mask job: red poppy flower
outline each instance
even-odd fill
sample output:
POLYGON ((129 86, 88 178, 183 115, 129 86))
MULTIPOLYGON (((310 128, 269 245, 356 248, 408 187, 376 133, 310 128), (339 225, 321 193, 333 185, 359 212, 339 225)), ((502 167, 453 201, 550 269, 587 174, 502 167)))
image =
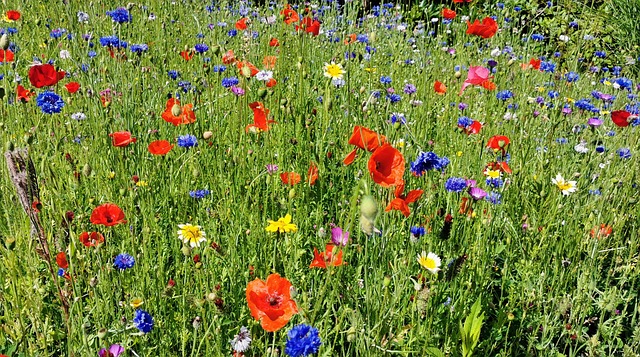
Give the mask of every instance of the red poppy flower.
POLYGON ((615 111, 612 111, 611 114, 612 120, 614 124, 620 127, 626 127, 629 125, 631 120, 636 118, 638 117, 633 115, 629 112, 624 110, 619 110, 615 111))
POLYGON ((344 165, 350 165, 355 159, 357 152, 358 148, 372 152, 384 144, 385 144, 386 140, 385 136, 378 134, 371 130, 367 128, 360 126, 355 126, 352 134, 350 138, 348 143, 357 147, 357 148, 351 151, 343 161, 344 165))
POLYGON ((283 184, 292 186, 298 184, 301 180, 301 176, 298 174, 294 172, 284 172, 279 175, 283 184))
POLYGON ((180 52, 180 56, 186 61, 188 61, 192 59, 194 55, 193 51, 184 50, 180 52))
POLYGON ((18 85, 16 89, 16 100, 18 101, 27 102, 29 101, 31 97, 35 95, 35 93, 30 91, 26 89, 21 85, 18 85))
POLYGON ((473 24, 467 21, 468 28, 466 34, 474 35, 482 37, 486 39, 490 38, 494 36, 498 30, 497 22, 490 17, 485 17, 481 23, 476 19, 473 24))
POLYGON ((314 162, 311 162, 307 174, 307 182, 312 186, 315 184, 318 178, 319 170, 317 166, 314 162))
POLYGON ((230 65, 228 64, 233 64, 236 60, 233 50, 229 50, 223 54, 222 59, 223 64, 230 65))
POLYGON ((110 137, 112 137, 112 145, 116 147, 125 147, 132 143, 136 142, 137 139, 131 136, 131 133, 127 131, 123 131, 121 132, 117 132, 109 134, 110 137))
POLYGON ((126 223, 125 216, 123 212, 117 205, 110 203, 105 203, 95 208, 92 212, 90 219, 91 223, 95 225, 114 226, 122 223, 126 223))
POLYGON ((87 247, 94 247, 104 243, 104 236, 99 232, 94 232, 96 231, 92 232, 84 232, 80 234, 79 239, 81 243, 87 247))
POLYGON ((254 77, 259 71, 255 65, 248 61, 237 61, 236 65, 241 74, 246 77, 254 77))
POLYGON ((269 79, 266 83, 266 87, 270 88, 274 87, 277 83, 277 81, 273 78, 269 79))
POLYGON ((71 95, 72 94, 76 93, 79 89, 81 87, 79 83, 75 82, 71 82, 67 84, 66 83, 65 87, 68 91, 71 95))
POLYGON ((235 28, 240 31, 246 30, 248 24, 246 23, 250 20, 248 19, 250 18, 244 17, 240 19, 235 23, 235 28))
POLYGON ((321 23, 317 20, 313 19, 310 17, 304 17, 300 23, 300 25, 296 25, 296 31, 303 29, 305 32, 310 33, 314 36, 318 36, 319 34, 320 27, 321 23))
POLYGON ((37 88, 41 88, 47 86, 53 86, 66 75, 64 71, 56 71, 53 65, 49 64, 42 64, 40 65, 35 65, 31 67, 28 74, 30 82, 33 86, 37 88))
POLYGON ((256 279, 248 283, 246 290, 246 297, 249 308, 254 319, 258 320, 265 331, 274 332, 280 329, 286 325, 294 314, 298 312, 297 304, 291 298, 290 292, 292 285, 286 278, 282 278, 277 274, 270 274, 265 281, 256 279))
POLYGON ((496 84, 490 80, 486 80, 481 83, 481 85, 482 87, 488 90, 492 91, 496 89, 496 84))
POLYGON ((453 0, 453 3, 469 3, 473 0, 453 0))
POLYGON ((539 59, 534 59, 532 58, 529 62, 528 64, 521 64, 521 68, 524 70, 531 68, 538 70, 539 70, 541 64, 541 60, 539 59))
POLYGON ((192 109, 194 104, 187 104, 181 107, 178 99, 173 98, 169 98, 166 103, 165 110, 161 116, 165 121, 172 124, 176 126, 193 123, 196 121, 196 116, 192 109))
POLYGON ((371 176, 374 181, 384 187, 388 187, 402 184, 405 167, 405 160, 402 153, 389 144, 385 144, 373 152, 368 162, 368 168, 371 176))
POLYGON ((275 123, 275 121, 271 120, 267 120, 269 110, 265 108, 261 102, 253 102, 248 105, 253 111, 254 116, 253 120, 254 120, 253 124, 246 125, 245 132, 248 132, 249 130, 257 132, 270 130, 268 124, 275 123))
POLYGON ((67 255, 63 252, 59 252, 56 256, 56 262, 59 267, 63 269, 67 269, 69 266, 66 256, 67 255))
POLYGON ((326 269, 328 265, 336 267, 345 264, 342 259, 343 251, 338 249, 333 243, 327 243, 324 252, 318 252, 317 248, 314 248, 314 258, 309 267, 312 268, 321 268, 326 269), (339 251, 334 255, 334 248, 339 251))
POLYGON ((293 23, 297 23, 299 20, 299 16, 295 10, 291 9, 290 5, 286 4, 283 10, 281 10, 280 15, 284 16, 283 17, 284 22, 288 25, 292 24, 293 23))
POLYGON ((443 95, 446 93, 447 89, 446 85, 439 81, 435 81, 434 86, 434 90, 437 94, 442 95, 443 95))
POLYGON ((485 167, 484 172, 491 170, 496 171, 500 171, 504 173, 510 174, 513 172, 512 171, 506 161, 497 161, 493 162, 489 162, 485 167))
POLYGON ((409 217, 410 213, 408 204, 416 201, 420 198, 424 191, 420 189, 411 191, 405 196, 403 195, 404 187, 404 183, 397 186, 394 193, 395 197, 388 205, 384 211, 397 210, 402 212, 405 217, 409 217))
POLYGON ((487 147, 492 149, 495 150, 505 150, 508 146, 510 144, 510 140, 507 136, 501 135, 496 135, 492 137, 491 137, 487 143, 487 147))
POLYGON ((4 63, 13 62, 14 60, 14 53, 10 50, 7 49, 7 50, 0 49, 0 63, 4 63))
POLYGON ((344 41, 344 44, 347 45, 354 43, 357 41, 357 35, 355 33, 347 35, 344 41))
POLYGON ((277 38, 271 38, 269 42, 269 46, 272 47, 276 47, 280 46, 280 44, 277 38))
POLYGON ((457 15, 455 11, 448 8, 443 8, 442 11, 442 17, 448 20, 453 20, 456 16, 457 15))
POLYGON ((165 140, 158 140, 151 142, 148 146, 148 151, 153 155, 158 155, 160 156, 165 155, 171 150, 173 146, 169 141, 165 140))
POLYGON ((10 10, 6 12, 6 15, 9 20, 15 21, 20 19, 21 17, 21 13, 18 11, 14 10, 10 10))
POLYGON ((592 229, 591 228, 590 234, 592 238, 596 238, 599 239, 609 237, 612 233, 612 227, 609 225, 605 224, 601 224, 599 227, 597 226, 592 229))
POLYGON ((464 126, 458 125, 458 127, 462 129, 467 135, 476 134, 478 134, 481 130, 483 126, 484 125, 480 122, 475 120, 473 120, 472 124, 468 126, 464 126))

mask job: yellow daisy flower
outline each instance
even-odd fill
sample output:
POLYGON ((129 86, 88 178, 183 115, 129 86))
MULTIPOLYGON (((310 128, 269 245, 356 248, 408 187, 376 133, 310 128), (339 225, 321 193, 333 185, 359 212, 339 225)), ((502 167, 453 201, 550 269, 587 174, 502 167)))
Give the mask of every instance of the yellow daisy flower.
POLYGON ((189 244, 192 248, 200 246, 200 243, 206 241, 206 233, 202 230, 201 226, 197 226, 189 224, 180 224, 177 226, 181 229, 178 232, 178 238, 185 244, 189 244))
POLYGON ((568 181, 564 179, 560 173, 558 173, 556 177, 552 179, 552 183, 554 184, 561 190, 562 194, 566 196, 573 192, 577 191, 576 182, 577 181, 568 181))
POLYGON ((325 63, 323 68, 324 72, 324 76, 333 79, 342 79, 345 72, 341 64, 337 64, 333 62, 329 63, 325 63))
POLYGON ((437 274, 440 269, 441 264, 441 260, 436 254, 431 252, 427 254, 424 250, 422 253, 418 255, 417 259, 419 264, 433 274, 437 274))
POLYGON ((285 217, 281 218, 277 221, 268 220, 269 225, 266 227, 266 231, 271 232, 285 233, 292 232, 297 232, 297 226, 290 222, 292 218, 290 214, 286 214, 285 217))

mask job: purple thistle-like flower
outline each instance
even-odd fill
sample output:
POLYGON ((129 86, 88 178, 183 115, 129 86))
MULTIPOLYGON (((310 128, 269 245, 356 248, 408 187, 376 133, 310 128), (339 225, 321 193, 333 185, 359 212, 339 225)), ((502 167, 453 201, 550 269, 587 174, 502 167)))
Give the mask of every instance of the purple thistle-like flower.
POLYGON ((331 239, 334 244, 338 246, 346 246, 348 242, 349 236, 349 232, 347 231, 343 231, 343 229, 339 227, 335 227, 331 229, 332 237, 331 239))
POLYGON ((478 187, 472 187, 469 189, 469 193, 474 200, 476 201, 484 199, 487 195, 487 192, 482 189, 478 187))
POLYGON ((275 174, 278 170, 279 169, 278 165, 274 164, 267 164, 266 167, 267 172, 270 176, 271 175, 275 174))
POLYGON ((588 120, 588 125, 591 127, 598 127, 602 125, 604 121, 596 117, 593 117, 588 120))

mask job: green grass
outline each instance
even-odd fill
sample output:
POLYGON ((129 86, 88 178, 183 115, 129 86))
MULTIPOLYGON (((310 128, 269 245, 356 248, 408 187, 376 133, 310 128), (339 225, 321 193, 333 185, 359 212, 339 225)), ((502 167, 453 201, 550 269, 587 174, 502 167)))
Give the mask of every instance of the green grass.
MULTIPOLYGON (((484 315, 474 356, 634 356, 640 347, 637 262, 640 245, 637 216, 639 139, 635 127, 616 128, 607 113, 600 113, 604 126, 572 132, 595 114, 578 110, 573 103, 596 90, 617 96, 609 109, 592 99, 603 111, 621 109, 637 100, 599 80, 616 78, 610 73, 590 73, 587 65, 601 65, 582 41, 586 30, 571 30, 567 24, 574 19, 552 18, 557 26, 572 32, 568 45, 549 37, 543 42, 521 41, 531 33, 512 33, 502 19, 520 20, 510 3, 499 13, 493 5, 455 5, 458 16, 451 25, 425 23, 424 33, 413 34, 413 23, 400 32, 393 17, 369 18, 356 28, 357 5, 351 2, 340 19, 334 9, 321 16, 323 31, 334 30, 339 42, 297 33, 278 18, 272 26, 254 18, 250 27, 259 37, 226 36, 240 16, 227 10, 209 13, 204 4, 152 2, 131 7, 132 24, 115 25, 105 13, 125 4, 106 2, 37 5, 27 1, 11 4, 23 14, 10 38, 17 47, 14 63, 0 66, 6 95, 1 106, 0 142, 28 148, 37 172, 42 208, 39 214, 53 254, 67 252, 70 280, 50 276, 47 264, 36 253, 37 246, 4 165, 0 169, 0 353, 12 356, 96 356, 99 349, 116 343, 125 347, 127 356, 219 356, 233 353, 229 342, 243 325, 249 328, 253 340, 247 356, 279 355, 268 348, 274 345, 284 355, 287 330, 303 322, 320 330, 320 356, 409 355, 463 355, 461 329, 477 300, 484 315), (368 153, 360 151, 353 165, 344 166, 341 161, 353 147, 347 142, 356 124, 384 134, 406 159, 405 190, 424 189, 407 219, 399 211, 384 212, 394 190, 374 184, 367 170, 368 153), (245 291, 248 282, 277 272, 292 283, 299 312, 280 332, 266 333, 250 314, 245 291), (459 213, 461 198, 469 195, 447 192, 443 187, 449 176, 473 179, 486 189, 483 169, 496 155, 484 147, 492 135, 508 135, 512 174, 503 176, 501 204, 479 201, 473 204, 474 217, 459 213), (61 114, 43 114, 33 98, 28 103, 13 103, 17 75, 25 88, 42 93, 28 82, 28 69, 35 56, 71 74, 52 89, 66 101, 61 114), (278 55, 274 76, 278 84, 261 97, 262 82, 242 77, 232 64, 221 75, 212 71, 228 48, 260 68, 264 55, 278 55), (344 266, 310 270, 314 247, 323 252, 332 223, 350 232, 350 242, 343 250, 344 266), (467 71, 454 66, 486 66, 492 49, 511 46, 514 54, 501 53, 494 79, 498 91, 470 87, 458 96, 467 71), (182 104, 194 103, 196 123, 175 127, 161 120, 168 94, 180 93, 182 104), (497 14, 500 33, 488 40, 468 36, 460 17, 471 13, 471 20, 497 14), (420 151, 432 151, 451 160, 444 173, 433 171, 414 177, 408 167, 420 151), (112 59, 97 39, 114 34, 130 44, 147 43, 150 51, 138 56, 126 49, 127 60, 112 59), (108 201, 123 209, 128 223, 107 228, 90 224, 92 209, 108 201), (164 139, 175 144, 178 135, 197 135, 198 147, 187 150, 176 145, 166 157, 153 157, 146 149, 151 140, 164 139), (360 199, 368 193, 376 199, 379 213, 374 225, 383 233, 369 236, 360 230, 360 199), (244 132, 254 116, 247 104, 260 100, 277 123, 260 135, 244 132), (188 249, 178 240, 178 223, 201 225, 208 239, 200 248, 188 249), (134 327, 132 299, 139 298, 156 323, 150 333, 142 334, 134 327), (335 88, 323 74, 322 66, 333 60, 345 67, 345 87, 335 88), (520 64, 545 55, 558 65, 555 74, 520 69, 520 64), (442 260, 442 271, 434 276, 418 264, 416 256, 423 251, 436 253, 442 260), (289 213, 299 229, 295 233, 271 234, 264 227, 289 213), (456 127, 462 114, 485 123, 480 134, 467 136, 456 127), (83 231, 103 232, 106 243, 97 248, 85 248, 77 238, 83 231), (558 173, 577 182, 578 191, 565 197, 551 181, 558 173), (138 141, 125 148, 112 147, 110 133, 128 130, 138 141), (221 86, 222 77, 238 76, 246 95, 237 97, 221 86), (350 33, 367 34, 375 53, 368 60, 364 43, 342 44, 350 33), (135 267, 121 272, 114 267, 113 258, 122 252, 135 256, 135 267), (210 51, 185 62, 178 52, 204 42, 210 51), (281 184, 279 173, 297 171, 304 180, 292 188, 281 184), (611 225, 613 234, 603 239, 591 238, 589 230, 602 224, 611 225), (319 167, 319 179, 313 187, 304 182, 311 161, 319 167), (108 87, 120 94, 105 108, 99 93, 108 87), (423 225, 428 232, 414 244, 410 238, 410 227, 423 225), (390 125, 390 113, 405 113, 408 125, 390 125), (64 27, 74 38, 51 39, 48 32, 64 27), (57 288, 58 284, 69 304, 69 318, 66 322, 57 288), (62 85, 74 80, 81 84, 80 92, 69 95, 62 85), (393 105, 384 96, 390 86, 403 98, 393 105), (208 188, 210 195, 203 199, 190 198, 189 191, 208 188), (67 232, 61 223, 67 210, 76 215, 67 232), (496 99, 496 92, 509 89, 515 97, 504 102, 496 99), (448 85, 443 97, 432 90, 436 79, 448 85), (568 71, 578 71, 581 79, 571 84, 563 79, 568 71), (373 91, 383 92, 377 102, 361 110, 373 91), (573 147, 584 139, 591 151, 579 155, 573 147), (77 23, 77 10, 91 15, 88 24, 77 23), (196 91, 181 92, 178 81, 189 81, 196 91), (413 96, 401 92, 407 82, 419 89, 413 96), (629 148, 633 157, 621 160, 616 149, 629 148), (453 216, 449 234, 443 234, 446 213, 453 216), (554 106, 547 108, 534 103, 537 95, 554 106), (266 173, 266 164, 278 164, 278 174, 266 173), (166 71, 178 70, 182 77, 171 81, 166 71), (83 122, 70 119, 78 111, 88 116, 83 122), (281 47, 268 47, 269 38, 278 37, 281 47), (379 82, 381 74, 393 78, 388 87, 379 82), (69 50, 72 59, 60 59, 60 50, 69 50), (345 51, 356 51, 356 59, 345 60, 345 51), (549 89, 560 92, 555 100, 546 96, 549 89), (567 116, 560 111, 568 103, 573 112, 567 116), (599 143, 607 147, 605 154, 594 151, 599 143), (94 35, 89 42, 81 38, 86 32, 94 35), (462 113, 458 108, 460 101, 469 105, 462 113), (516 119, 504 119, 505 113, 516 113, 516 119), (209 140, 202 138, 205 131, 214 132, 209 140), (135 185, 134 176, 148 185, 135 185)), ((259 8, 260 14, 278 14, 283 3, 271 9, 259 8)))

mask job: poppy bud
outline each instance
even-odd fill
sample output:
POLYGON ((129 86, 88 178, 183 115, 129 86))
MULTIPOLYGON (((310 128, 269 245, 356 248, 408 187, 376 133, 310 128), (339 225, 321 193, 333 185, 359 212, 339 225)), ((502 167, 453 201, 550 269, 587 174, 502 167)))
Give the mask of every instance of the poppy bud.
POLYGON ((174 104, 172 107, 171 111, 172 115, 177 116, 175 117, 180 116, 182 111, 180 106, 178 104, 174 104))
POLYGON ((5 240, 5 247, 10 250, 13 250, 15 247, 15 238, 10 237, 5 240))
POLYGON ((241 72, 241 73, 244 77, 249 78, 251 77, 251 69, 247 66, 246 65, 242 67, 241 72))
POLYGON ((460 78, 461 77, 461 73, 460 71, 456 71, 454 75, 456 78, 460 78))
POLYGON ((0 38, 0 49, 5 50, 7 50, 9 46, 9 42, 7 34, 5 32, 0 38))
POLYGON ((93 287, 97 286, 98 282, 98 278, 96 277, 94 277, 90 279, 89 283, 91 287, 93 287))
POLYGON ((507 63, 507 65, 511 65, 516 61, 514 59, 510 59, 507 63))
POLYGON ((211 52, 215 55, 219 55, 220 51, 220 46, 215 45, 217 46, 212 46, 210 49, 211 52))
POLYGON ((97 334, 98 338, 102 339, 103 338, 106 336, 108 330, 105 328, 101 328, 99 329, 97 334))
POLYGON ((291 188, 288 195, 289 197, 289 199, 291 199, 295 198, 295 195, 296 193, 294 188, 291 188))
POLYGON ((181 249, 182 254, 185 256, 189 256, 190 254, 190 248, 188 246, 184 245, 181 249))
POLYGON ((360 208, 362 216, 366 218, 371 221, 375 220, 375 218, 377 214, 378 209, 377 204, 375 200, 372 196, 368 195, 364 195, 362 199, 360 208))
POLYGON ((119 193, 121 196, 125 196, 126 192, 127 191, 123 188, 122 187, 119 191, 119 193))
POLYGON ((207 140, 211 138, 213 135, 212 131, 205 131, 203 134, 203 139, 207 140))
POLYGON ((209 293, 206 297, 207 300, 212 302, 213 301, 217 298, 217 296, 215 292, 210 292, 212 293, 209 293))
POLYGON ((257 93, 260 98, 265 98, 267 93, 267 90, 264 88, 259 88, 257 93))
POLYGON ((360 225, 361 229, 364 233, 368 235, 372 235, 374 231, 374 227, 373 222, 363 215, 360 218, 360 225))
POLYGON ((82 171, 83 175, 87 176, 87 177, 91 175, 92 171, 92 169, 91 167, 87 162, 83 167, 82 171))
POLYGON ((282 98, 280 101, 280 105, 285 106, 287 106, 288 103, 288 99, 286 98, 282 98))

